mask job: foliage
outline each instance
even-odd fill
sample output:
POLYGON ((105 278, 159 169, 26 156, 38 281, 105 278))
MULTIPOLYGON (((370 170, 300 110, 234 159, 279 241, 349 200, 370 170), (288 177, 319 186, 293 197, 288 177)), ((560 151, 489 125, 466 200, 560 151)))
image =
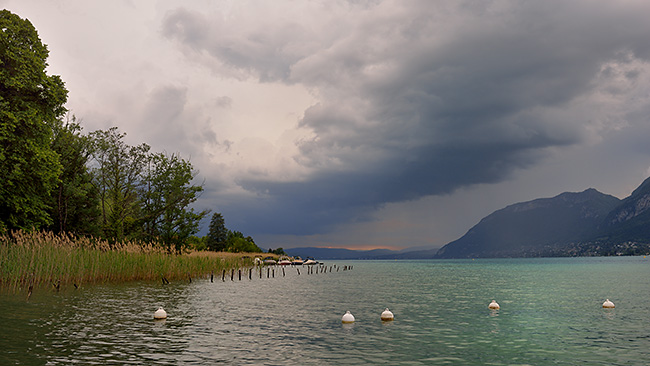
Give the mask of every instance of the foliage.
POLYGON ((279 248, 275 249, 273 249, 269 248, 268 253, 272 254, 281 255, 287 255, 284 251, 282 247, 279 248))
POLYGON ((203 186, 191 184, 195 175, 191 163, 176 155, 168 155, 161 153, 149 153, 150 147, 146 144, 131 147, 123 141, 126 135, 114 127, 106 131, 99 130, 89 134, 93 145, 91 150, 93 182, 99 194, 99 205, 101 212, 102 236, 116 242, 126 239, 140 239, 147 242, 159 241, 165 244, 169 250, 181 251, 190 236, 198 232, 200 220, 210 211, 195 212, 190 206, 203 190, 203 186))
POLYGON ((50 194, 57 186, 58 178, 62 168, 57 156, 50 146, 50 141, 52 134, 50 125, 65 113, 64 105, 67 99, 67 91, 59 76, 48 76, 46 72, 48 52, 47 47, 41 43, 36 30, 32 24, 7 10, 0 10, 0 147, 0 169, 3 173, 3 183, 0 187, 0 230, 23 228, 28 229, 39 228, 52 222, 48 212, 48 203, 50 194))
MULTIPOLYGON (((46 75, 48 49, 41 42, 33 24, 3 9, 0 13, 0 169, 5 175, 0 190, 0 234, 17 229, 48 229, 58 233, 70 232, 80 235, 93 235, 106 239, 113 245, 128 239, 164 243, 168 250, 181 251, 191 236, 198 232, 200 222, 210 210, 196 212, 191 206, 203 190, 203 186, 192 184, 195 174, 191 163, 174 154, 150 153, 148 144, 129 146, 125 141, 125 134, 118 131, 117 127, 95 131, 86 136, 82 135, 82 129, 75 117, 63 119, 68 92, 60 78, 46 75)), ((215 241, 207 239, 201 245, 214 250, 224 250, 228 232, 222 222, 215 241)))
POLYGON ((148 163, 145 171, 141 194, 142 200, 142 218, 146 240, 152 240, 156 237, 171 248, 172 244, 178 253, 191 235, 197 232, 199 223, 209 211, 196 212, 188 206, 196 200, 199 193, 203 191, 203 187, 190 184, 194 176, 191 164, 176 155, 169 156, 160 153, 148 155, 148 163))
POLYGON ((237 231, 229 231, 225 250, 229 252, 238 253, 244 252, 255 253, 261 253, 262 251, 254 242, 250 236, 245 239, 241 232, 237 231))
POLYGON ((226 247, 228 236, 228 231, 225 226, 225 221, 221 213, 215 212, 212 216, 207 237, 207 243, 208 250, 215 251, 223 251, 226 247))
POLYGON ((90 137, 92 142, 91 155, 93 159, 92 163, 93 183, 98 192, 101 212, 101 229, 104 237, 117 241, 125 240, 126 235, 135 231, 135 222, 139 214, 138 190, 142 182, 141 175, 147 160, 147 153, 150 148, 147 144, 131 147, 124 142, 125 133, 119 133, 117 127, 113 127, 106 131, 100 130, 91 133, 90 137))
POLYGON ((99 211, 97 191, 92 182, 92 177, 87 166, 89 158, 89 149, 90 141, 88 137, 81 135, 82 128, 74 116, 65 120, 59 119, 53 125, 52 149, 58 154, 62 163, 63 169, 59 177, 59 183, 57 189, 53 191, 51 198, 51 216, 54 222, 50 229, 56 233, 65 232, 73 232, 86 235, 98 235, 97 225, 99 218, 99 211))
POLYGON ((197 251, 207 251, 208 249, 206 242, 207 242, 207 236, 199 237, 195 235, 193 235, 188 238, 186 242, 190 249, 197 251))

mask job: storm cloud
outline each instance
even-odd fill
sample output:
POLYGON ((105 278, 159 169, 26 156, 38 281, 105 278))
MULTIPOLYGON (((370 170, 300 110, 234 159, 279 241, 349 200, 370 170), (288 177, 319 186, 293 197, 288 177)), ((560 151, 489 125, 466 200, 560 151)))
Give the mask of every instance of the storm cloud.
POLYGON ((650 98, 650 3, 643 1, 267 1, 118 1, 111 4, 70 0, 51 4, 0 0, 2 5, 33 22, 50 50, 51 72, 61 75, 70 91, 69 108, 84 121, 86 131, 118 125, 133 144, 147 142, 155 150, 179 154, 193 163, 206 190, 196 205, 223 213, 228 227, 253 236, 263 246, 329 245, 350 247, 440 245, 459 237, 482 217, 511 203, 594 187, 606 193, 625 197, 650 173, 648 145, 650 98))
POLYGON ((472 2, 388 1, 367 3, 335 2, 321 20, 319 5, 293 22, 253 21, 245 13, 229 20, 180 9, 170 12, 163 23, 163 33, 199 63, 224 67, 233 74, 262 81, 304 85, 318 97, 318 103, 306 109, 299 126, 311 132, 311 138, 296 142, 300 152, 293 157, 307 172, 300 181, 283 182, 250 176, 238 181, 242 188, 267 197, 272 203, 255 218, 268 232, 291 233, 299 227, 302 234, 317 233, 343 221, 363 219, 364 213, 387 203, 414 200, 424 196, 446 194, 469 185, 499 182, 510 178, 517 170, 529 168, 548 156, 551 150, 581 143, 628 122, 609 107, 630 97, 641 74, 647 75, 650 44, 650 26, 644 16, 650 7, 642 2, 622 5, 609 2, 506 2, 472 2))

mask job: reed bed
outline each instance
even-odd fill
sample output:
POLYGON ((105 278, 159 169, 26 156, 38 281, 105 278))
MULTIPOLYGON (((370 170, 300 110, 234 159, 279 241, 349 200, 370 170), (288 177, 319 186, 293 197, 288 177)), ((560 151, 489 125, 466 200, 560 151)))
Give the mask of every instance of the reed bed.
POLYGON ((55 235, 48 232, 32 232, 18 231, 0 236, 0 289, 14 291, 24 288, 35 288, 49 286, 73 285, 76 287, 82 284, 91 283, 121 282, 143 280, 186 280, 226 269, 249 267, 253 265, 252 259, 245 254, 196 252, 187 254, 170 254, 163 248, 157 245, 126 242, 111 245, 107 241, 94 238, 75 237, 65 234, 55 235))

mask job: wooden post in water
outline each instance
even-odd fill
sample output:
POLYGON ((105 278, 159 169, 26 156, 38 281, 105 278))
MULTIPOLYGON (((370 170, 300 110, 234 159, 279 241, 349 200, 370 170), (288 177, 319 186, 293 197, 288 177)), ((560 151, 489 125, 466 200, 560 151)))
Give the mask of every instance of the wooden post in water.
POLYGON ((28 289, 27 300, 29 300, 32 294, 33 290, 33 284, 34 283, 30 284, 28 289))
POLYGON ((270 278, 270 268, 267 267, 267 278, 270 278))
POLYGON ((231 272, 231 281, 234 281, 234 275, 235 269, 233 268, 231 272))
POLYGON ((222 282, 225 282, 225 276, 226 270, 224 269, 222 273, 222 282))
POLYGON ((300 275, 300 272, 298 268, 296 268, 297 270, 297 274, 300 275))
POLYGON ((284 278, 285 276, 285 271, 284 267, 282 267, 282 272, 284 278))
POLYGON ((212 270, 210 278, 210 282, 213 283, 213 280, 214 274, 212 270))
POLYGON ((272 276, 274 279, 275 275, 275 268, 273 268, 272 271, 272 276))
POLYGON ((241 269, 239 269, 238 272, 239 281, 241 281, 241 269))

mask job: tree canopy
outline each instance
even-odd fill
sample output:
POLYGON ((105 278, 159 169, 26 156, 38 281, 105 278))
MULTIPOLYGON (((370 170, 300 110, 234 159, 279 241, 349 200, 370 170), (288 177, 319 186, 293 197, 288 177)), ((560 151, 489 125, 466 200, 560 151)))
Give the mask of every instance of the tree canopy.
POLYGON ((57 187, 51 196, 51 215, 53 223, 50 229, 56 233, 65 232, 72 232, 85 235, 98 235, 99 207, 96 203, 98 199, 97 189, 92 183, 93 177, 87 165, 89 161, 91 141, 88 136, 81 135, 82 128, 74 116, 64 119, 58 119, 53 125, 53 137, 51 143, 53 150, 58 154, 62 164, 62 169, 57 187))
POLYGON ((225 226, 225 221, 221 213, 215 212, 212 216, 208 231, 206 244, 208 249, 214 251, 223 251, 226 247, 226 242, 228 238, 228 231, 225 226))
POLYGON ((0 230, 37 228, 52 222, 49 212, 50 194, 56 188, 62 167, 57 154, 50 145, 52 134, 52 124, 66 112, 67 91, 59 76, 48 76, 45 70, 47 66, 48 49, 41 41, 34 26, 28 21, 6 10, 0 10, 0 147, 0 169, 3 173, 3 183, 0 187, 0 230))

